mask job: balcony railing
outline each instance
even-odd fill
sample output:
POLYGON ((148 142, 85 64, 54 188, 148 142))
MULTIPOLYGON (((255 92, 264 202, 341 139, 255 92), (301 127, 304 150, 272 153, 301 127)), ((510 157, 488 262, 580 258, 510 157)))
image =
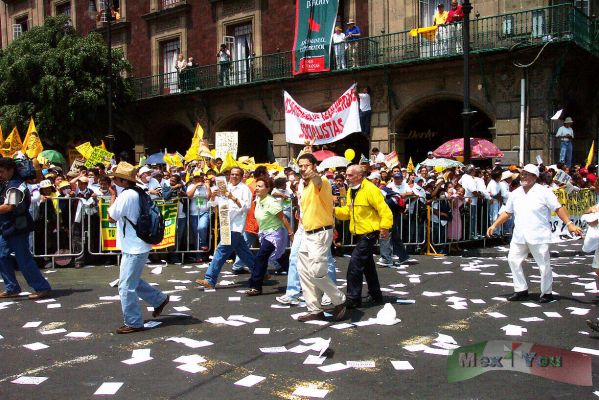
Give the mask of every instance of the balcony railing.
MULTIPOLYGON (((479 53, 508 50, 515 45, 522 47, 540 46, 549 42, 572 42, 599 57, 599 23, 591 19, 570 4, 555 6, 499 15, 471 20, 470 44, 472 53, 479 53)), ((199 91, 293 78, 292 69, 292 52, 288 51, 240 60, 221 65, 215 64, 189 68, 180 73, 171 72, 133 80, 138 99, 195 91, 199 91)), ((334 65, 335 57, 333 52, 331 71, 322 74, 338 73, 349 70, 358 70, 418 61, 461 57, 462 27, 459 23, 440 27, 436 32, 418 33, 406 31, 360 39, 345 51, 347 68, 343 69, 334 65)))

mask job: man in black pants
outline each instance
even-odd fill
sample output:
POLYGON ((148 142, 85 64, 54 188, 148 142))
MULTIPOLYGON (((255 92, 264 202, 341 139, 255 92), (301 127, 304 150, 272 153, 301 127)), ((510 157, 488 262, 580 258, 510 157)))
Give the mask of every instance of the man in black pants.
POLYGON ((356 240, 356 246, 351 256, 347 274, 347 293, 346 308, 356 308, 362 306, 362 277, 365 276, 367 282, 369 295, 365 302, 373 304, 382 304, 384 301, 380 286, 373 256, 376 243, 379 237, 385 239, 389 238, 389 231, 393 225, 393 215, 384 198, 379 188, 364 178, 365 172, 359 165, 352 165, 347 170, 346 176, 350 187, 348 192, 346 205, 342 207, 335 207, 335 218, 342 220, 350 220, 350 231, 356 240))

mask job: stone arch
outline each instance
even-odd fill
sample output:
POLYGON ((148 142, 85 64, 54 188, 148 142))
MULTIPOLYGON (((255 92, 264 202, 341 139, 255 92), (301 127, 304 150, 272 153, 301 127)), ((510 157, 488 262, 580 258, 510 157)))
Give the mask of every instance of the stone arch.
POLYGON ((223 131, 237 131, 239 143, 238 148, 238 156, 247 156, 254 157, 257 162, 269 162, 274 161, 274 155, 272 145, 273 135, 268 122, 264 121, 258 116, 246 113, 237 113, 221 120, 215 123, 213 131, 212 130, 210 143, 215 143, 215 138, 216 132, 223 131))
MULTIPOLYGON (((395 147, 398 151, 400 159, 406 161, 411 157, 415 163, 424 159, 428 151, 433 150, 448 140, 462 137, 463 127, 462 113, 463 107, 463 97, 454 93, 437 93, 430 95, 424 96, 414 100, 395 117, 392 122, 392 127, 395 133, 395 147)), ((486 104, 482 104, 475 100, 471 100, 471 109, 477 112, 472 115, 470 123, 471 129, 471 137, 480 137, 493 140, 491 129, 494 124, 495 117, 486 104)))

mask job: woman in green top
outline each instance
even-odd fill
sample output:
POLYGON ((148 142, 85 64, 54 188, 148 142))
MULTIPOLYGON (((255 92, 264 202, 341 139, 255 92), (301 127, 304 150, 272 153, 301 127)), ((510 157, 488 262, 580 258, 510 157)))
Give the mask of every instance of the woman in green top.
POLYGON ((255 217, 258 223, 259 231, 260 248, 255 257, 255 262, 249 282, 250 289, 246 291, 246 295, 250 296, 254 296, 262 294, 262 288, 264 277, 266 273, 269 260, 274 261, 281 257, 287 246, 289 237, 293 236, 293 232, 285 216, 280 202, 269 194, 272 189, 272 184, 269 178, 257 178, 255 188, 256 198, 255 217))

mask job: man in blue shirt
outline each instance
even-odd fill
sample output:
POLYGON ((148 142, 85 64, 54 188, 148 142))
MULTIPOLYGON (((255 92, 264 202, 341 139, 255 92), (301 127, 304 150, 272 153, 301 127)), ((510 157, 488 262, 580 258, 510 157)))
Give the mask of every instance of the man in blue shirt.
POLYGON ((345 39, 348 45, 349 61, 352 68, 358 66, 358 43, 362 33, 359 27, 355 23, 354 19, 349 19, 347 23, 347 29, 345 33, 345 39))

